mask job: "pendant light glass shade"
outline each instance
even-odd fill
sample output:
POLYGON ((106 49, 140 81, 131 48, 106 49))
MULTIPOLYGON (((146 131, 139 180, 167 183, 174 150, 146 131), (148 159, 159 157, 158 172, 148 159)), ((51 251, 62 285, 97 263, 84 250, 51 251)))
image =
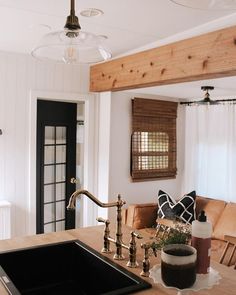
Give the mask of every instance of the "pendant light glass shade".
POLYGON ((33 56, 39 59, 46 60, 50 60, 67 63, 95 63, 101 61, 106 60, 111 58, 111 53, 102 43, 105 38, 101 36, 97 36, 91 33, 79 31, 78 36, 74 37, 68 37, 68 32, 64 31, 59 31, 50 33, 44 36, 36 48, 32 52, 33 56))
POLYGON ((78 64, 85 63, 95 63, 109 59, 112 57, 111 53, 107 47, 102 43, 105 41, 105 37, 96 35, 88 32, 81 31, 79 23, 78 18, 75 14, 74 5, 74 0, 71 0, 71 12, 67 19, 66 24, 63 30, 50 33, 46 34, 41 40, 38 45, 33 49, 31 53, 35 58, 43 60, 49 60, 57 62, 72 63, 78 64))
POLYGON ((236 9, 236 0, 170 0, 173 2, 180 5, 191 8, 206 10, 229 10, 236 9))

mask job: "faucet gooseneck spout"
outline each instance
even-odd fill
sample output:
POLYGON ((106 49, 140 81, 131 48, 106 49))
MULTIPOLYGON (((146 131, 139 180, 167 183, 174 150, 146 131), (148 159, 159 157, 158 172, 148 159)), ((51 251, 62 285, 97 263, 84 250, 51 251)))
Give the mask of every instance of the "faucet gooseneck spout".
POLYGON ((103 203, 96 197, 86 190, 76 190, 71 196, 68 204, 67 209, 75 209, 76 205, 76 198, 81 195, 85 195, 94 202, 94 203, 103 208, 116 207, 117 207, 117 214, 116 235, 115 241, 116 247, 116 254, 114 255, 114 259, 119 260, 123 260, 124 256, 122 254, 122 248, 123 244, 122 239, 122 218, 121 209, 122 207, 126 202, 122 200, 120 195, 119 194, 116 202, 103 203))
MULTIPOLYGON (((101 207, 106 208, 110 207, 114 207, 118 205, 118 203, 119 199, 117 202, 103 203, 97 198, 89 192, 86 190, 80 189, 82 190, 76 190, 71 196, 68 204, 67 209, 75 209, 76 205, 76 198, 80 196, 81 195, 85 195, 90 199, 96 204, 101 207)), ((122 205, 125 204, 125 201, 120 201, 123 202, 122 205)))

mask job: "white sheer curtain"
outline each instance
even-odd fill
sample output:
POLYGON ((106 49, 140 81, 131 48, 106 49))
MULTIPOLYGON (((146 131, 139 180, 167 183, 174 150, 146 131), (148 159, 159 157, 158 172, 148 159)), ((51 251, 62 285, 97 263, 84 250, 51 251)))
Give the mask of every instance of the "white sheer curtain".
POLYGON ((188 192, 195 188, 197 195, 206 196, 217 199, 222 199, 228 201, 236 201, 236 105, 229 104, 225 105, 197 106, 186 106, 185 131, 185 158, 183 184, 183 192, 188 192))

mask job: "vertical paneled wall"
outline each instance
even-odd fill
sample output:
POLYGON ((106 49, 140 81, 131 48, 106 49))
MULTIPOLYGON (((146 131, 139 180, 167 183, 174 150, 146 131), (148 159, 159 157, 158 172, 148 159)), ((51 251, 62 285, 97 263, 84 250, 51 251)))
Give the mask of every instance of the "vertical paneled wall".
POLYGON ((19 236, 27 234, 28 197, 29 159, 29 132, 30 90, 61 92, 88 93, 88 80, 89 72, 87 66, 73 66, 60 64, 44 63, 34 60, 31 56, 20 54, 0 52, 0 128, 4 132, 0 137, 0 200, 6 200, 12 203, 12 236, 19 236))

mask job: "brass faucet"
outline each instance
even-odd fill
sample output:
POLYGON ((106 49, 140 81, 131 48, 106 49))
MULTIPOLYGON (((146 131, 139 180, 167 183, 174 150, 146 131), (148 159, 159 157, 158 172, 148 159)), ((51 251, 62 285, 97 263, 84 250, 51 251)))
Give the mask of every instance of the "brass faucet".
POLYGON ((68 204, 67 209, 75 209, 76 205, 76 198, 80 195, 85 195, 94 202, 94 203, 103 208, 116 207, 117 207, 117 216, 116 233, 116 237, 114 240, 110 238, 108 239, 116 244, 116 252, 114 256, 114 259, 119 260, 123 260, 124 258, 123 254, 122 253, 122 248, 124 245, 122 241, 122 220, 121 209, 122 207, 126 202, 122 200, 120 195, 118 195, 118 198, 116 202, 104 203, 103 203, 96 198, 96 197, 86 190, 76 190, 71 196, 68 204))
MULTIPOLYGON (((136 242, 135 238, 142 239, 142 236, 139 234, 133 231, 129 234, 131 234, 131 238, 128 246, 122 243, 122 246, 123 248, 128 250, 129 252, 129 260, 126 265, 131 268, 134 268, 138 266, 138 264, 136 260, 136 253, 137 251, 136 242)), ((110 222, 108 219, 104 219, 100 217, 98 217, 96 221, 101 222, 105 224, 104 235, 104 245, 101 251, 103 253, 109 253, 113 252, 110 249, 110 242, 116 243, 114 239, 110 237, 110 231, 109 226, 110 222)), ((114 258, 116 259, 115 255, 114 258)))

